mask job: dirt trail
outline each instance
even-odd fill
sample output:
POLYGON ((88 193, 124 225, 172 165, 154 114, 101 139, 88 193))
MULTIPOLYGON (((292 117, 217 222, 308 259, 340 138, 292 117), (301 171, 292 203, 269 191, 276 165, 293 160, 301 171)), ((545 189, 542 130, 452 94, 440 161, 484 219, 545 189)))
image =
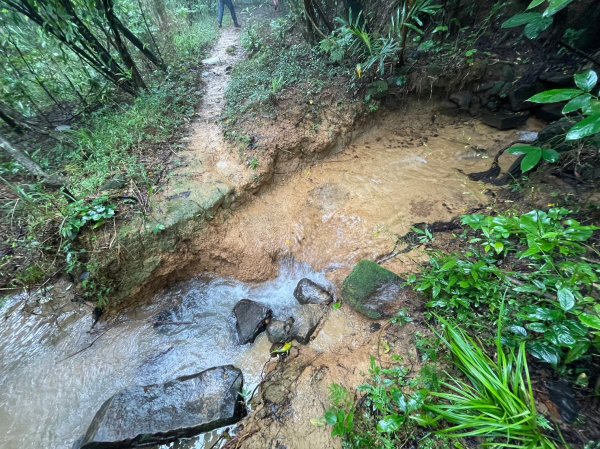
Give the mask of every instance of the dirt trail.
MULTIPOLYGON (((234 28, 224 28, 210 56, 202 61, 207 70, 203 74, 205 89, 202 102, 198 109, 197 117, 191 127, 190 134, 185 138, 186 148, 177 153, 176 168, 170 172, 168 186, 157 196, 155 203, 159 212, 167 213, 173 209, 168 202, 181 201, 203 205, 210 197, 216 188, 219 192, 230 191, 248 182, 252 172, 240 162, 239 158, 225 140, 219 121, 226 103, 225 94, 231 77, 230 73, 233 67, 244 55, 240 42, 241 30, 234 28)), ((178 204, 175 209, 186 207, 178 204)))

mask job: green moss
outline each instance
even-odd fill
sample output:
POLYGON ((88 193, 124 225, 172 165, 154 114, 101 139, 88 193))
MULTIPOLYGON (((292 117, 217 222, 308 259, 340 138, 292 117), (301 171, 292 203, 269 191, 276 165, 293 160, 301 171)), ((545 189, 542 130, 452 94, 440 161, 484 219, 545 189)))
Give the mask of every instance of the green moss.
POLYGON ((361 260, 355 267, 351 273, 345 280, 342 287, 342 294, 343 300, 356 310, 372 319, 378 319, 382 318, 382 314, 372 309, 364 306, 365 304, 372 295, 381 287, 387 284, 396 283, 402 283, 402 279, 394 273, 369 260, 361 260))
POLYGON ((45 273, 43 269, 37 264, 33 264, 24 269, 20 274, 17 279, 17 283, 21 285, 30 286, 36 285, 43 281, 45 277, 45 273))

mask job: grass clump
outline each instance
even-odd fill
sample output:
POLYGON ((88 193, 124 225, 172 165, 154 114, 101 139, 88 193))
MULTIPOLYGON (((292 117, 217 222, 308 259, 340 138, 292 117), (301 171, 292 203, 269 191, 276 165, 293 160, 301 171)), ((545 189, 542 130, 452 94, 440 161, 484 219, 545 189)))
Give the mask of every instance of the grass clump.
POLYGON ((326 60, 299 35, 296 23, 289 18, 285 17, 268 22, 251 25, 244 30, 242 37, 242 44, 250 57, 236 66, 232 73, 232 78, 226 93, 226 115, 230 121, 234 121, 248 110, 258 106, 267 106, 275 102, 278 95, 289 86, 294 86, 307 92, 319 93, 327 80, 338 75, 341 71, 327 64, 326 60), (292 43, 281 45, 284 34, 286 42, 292 43))
POLYGON ((500 332, 496 340, 497 361, 492 360, 486 353, 484 348, 459 328, 442 319, 438 319, 445 327, 445 335, 440 339, 452 354, 455 365, 467 380, 450 375, 448 381, 442 382, 443 391, 431 392, 429 397, 435 401, 424 405, 423 409, 427 414, 417 418, 422 425, 433 426, 443 423, 450 425, 439 431, 440 434, 452 438, 482 437, 486 439, 485 447, 495 447, 502 448, 515 447, 543 449, 555 449, 557 445, 542 432, 551 429, 549 422, 537 412, 526 357, 525 344, 521 343, 517 351, 510 350, 507 354, 502 346, 500 332))
POLYGON ((439 336, 439 340, 448 351, 457 370, 457 374, 441 373, 437 365, 430 363, 423 366, 419 375, 411 378, 410 370, 399 364, 383 369, 372 357, 369 380, 356 390, 364 395, 357 401, 350 391, 338 385, 332 385, 330 392, 332 407, 325 414, 323 422, 332 427, 332 435, 343 439, 345 448, 354 449, 403 447, 410 441, 417 443, 418 447, 445 448, 463 448, 462 440, 466 438, 478 438, 483 447, 543 449, 555 449, 558 445, 544 433, 552 429, 549 422, 537 412, 526 357, 524 344, 516 351, 504 349, 500 336, 496 339, 497 361, 492 360, 486 353, 486 348, 474 340, 456 325, 440 318, 440 322, 444 327, 444 334, 439 336))

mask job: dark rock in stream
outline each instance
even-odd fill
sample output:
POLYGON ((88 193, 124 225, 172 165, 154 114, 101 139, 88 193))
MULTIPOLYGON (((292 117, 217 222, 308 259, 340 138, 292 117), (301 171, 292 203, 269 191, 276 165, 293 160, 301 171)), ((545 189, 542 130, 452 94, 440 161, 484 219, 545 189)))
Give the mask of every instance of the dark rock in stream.
POLYGON ((252 343, 258 335, 266 329, 267 322, 272 316, 272 310, 265 306, 249 299, 243 299, 235 305, 233 310, 236 320, 236 328, 238 335, 240 344, 252 343))
POLYGON ((402 307, 415 300, 415 293, 408 287, 404 286, 404 281, 394 273, 369 260, 362 260, 355 267, 351 273, 345 280, 342 287, 342 298, 354 309, 360 313, 372 319, 390 318, 402 307))
POLYGON ((294 291, 294 296, 300 304, 330 304, 333 300, 333 296, 326 289, 307 278, 303 278, 298 283, 294 291))
POLYGON ((302 344, 308 344, 312 335, 318 326, 325 313, 325 307, 318 304, 307 304, 299 308, 299 309, 294 318, 294 322, 292 328, 292 338, 302 344))
POLYGON ((235 423, 244 416, 245 410, 240 396, 243 385, 242 371, 230 365, 208 369, 200 373, 178 378, 165 384, 130 387, 119 392, 106 401, 97 413, 80 445, 80 449, 101 449, 126 448, 166 443, 181 438, 185 438, 235 423))
POLYGON ((521 112, 515 113, 507 111, 501 111, 494 113, 486 113, 482 115, 481 119, 483 123, 500 130, 507 130, 517 128, 525 125, 529 116, 529 112, 521 112))
POLYGON ((289 342, 293 339, 292 334, 292 327, 294 323, 294 318, 290 317, 286 321, 278 320, 274 320, 269 323, 266 330, 268 338, 271 343, 276 343, 280 344, 289 342))

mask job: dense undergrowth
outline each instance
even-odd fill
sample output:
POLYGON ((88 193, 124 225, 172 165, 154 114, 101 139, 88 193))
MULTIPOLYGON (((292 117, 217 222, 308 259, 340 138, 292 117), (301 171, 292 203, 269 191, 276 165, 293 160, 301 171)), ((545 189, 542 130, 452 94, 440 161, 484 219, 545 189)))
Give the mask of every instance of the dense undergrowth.
MULTIPOLYGON (((31 286, 39 284, 48 276, 62 270, 78 275, 85 270, 87 255, 77 242, 78 235, 87 227, 95 229, 114 219, 117 211, 121 214, 143 214, 150 197, 154 194, 163 180, 165 165, 173 151, 178 150, 177 138, 191 119, 199 101, 200 59, 218 34, 212 17, 205 15, 197 18, 192 25, 172 23, 172 40, 166 45, 167 73, 148 74, 148 89, 130 101, 115 94, 106 98, 103 106, 80 118, 61 134, 58 144, 47 140, 32 144, 39 148, 31 154, 36 162, 46 170, 63 174, 68 181, 65 189, 51 190, 41 184, 16 182, 23 174, 19 165, 9 160, 0 164, 0 175, 5 180, 6 194, 1 206, 3 216, 11 219, 2 221, 2 232, 7 238, 3 241, 0 265, 0 280, 5 287, 31 286)), ((94 299, 104 300, 107 292, 97 291, 96 286, 86 284, 85 278, 83 283, 94 299)))
MULTIPOLYGON (((395 448, 415 443, 419 447, 466 447, 468 438, 476 438, 477 444, 494 447, 554 448, 569 447, 556 423, 539 412, 526 358, 536 361, 537 370, 549 367, 559 376, 578 383, 588 394, 597 395, 593 362, 600 348, 600 305, 597 282, 600 271, 594 226, 580 224, 567 209, 554 208, 547 211, 535 210, 525 214, 510 213, 494 216, 479 214, 462 217, 463 232, 455 236, 460 242, 461 251, 450 254, 433 252, 429 266, 410 279, 411 286, 427 296, 425 317, 429 320, 431 334, 428 338, 416 337, 422 364, 417 370, 406 365, 399 357, 392 356, 391 366, 383 367, 372 359, 369 381, 358 389, 358 401, 353 393, 335 384, 331 391, 332 406, 323 420, 333 428, 333 435, 343 438, 345 447, 352 448, 378 447, 395 448)), ((404 312, 392 321, 400 326, 410 320, 404 312)))
POLYGON ((276 105, 278 96, 287 88, 293 87, 306 96, 317 95, 336 77, 349 74, 346 68, 329 65, 321 52, 302 38, 297 21, 290 15, 268 21, 260 21, 250 25, 243 31, 241 42, 248 55, 247 59, 236 65, 232 73, 232 77, 226 93, 227 106, 226 111, 227 124, 230 128, 239 117, 250 110, 265 112, 276 105))

